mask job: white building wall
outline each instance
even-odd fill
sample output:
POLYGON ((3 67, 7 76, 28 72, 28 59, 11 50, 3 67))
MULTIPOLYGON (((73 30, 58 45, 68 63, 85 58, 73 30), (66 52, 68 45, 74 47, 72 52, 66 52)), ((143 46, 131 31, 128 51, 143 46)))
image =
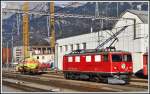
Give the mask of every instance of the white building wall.
POLYGON ((17 47, 13 47, 13 58, 14 62, 18 62, 17 61, 17 57, 21 57, 19 58, 18 59, 22 59, 23 57, 23 46, 15 46, 17 47), (20 49, 21 50, 20 53, 21 51, 20 56, 17 56, 16 51, 17 50, 20 49))

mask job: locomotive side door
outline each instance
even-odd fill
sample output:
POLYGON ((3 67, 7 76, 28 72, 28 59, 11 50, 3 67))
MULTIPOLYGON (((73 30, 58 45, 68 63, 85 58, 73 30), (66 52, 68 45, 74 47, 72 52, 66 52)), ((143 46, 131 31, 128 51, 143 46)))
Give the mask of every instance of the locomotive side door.
POLYGON ((110 61, 110 57, 109 53, 102 53, 102 59, 100 69, 101 72, 105 72, 109 73, 111 70, 111 66, 110 68, 111 64, 110 61))

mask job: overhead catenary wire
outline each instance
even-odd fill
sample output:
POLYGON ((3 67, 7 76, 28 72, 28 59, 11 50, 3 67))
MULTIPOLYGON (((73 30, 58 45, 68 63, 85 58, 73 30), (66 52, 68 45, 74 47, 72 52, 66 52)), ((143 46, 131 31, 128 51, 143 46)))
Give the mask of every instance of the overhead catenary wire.
POLYGON ((17 33, 19 36, 20 24, 19 26, 20 22, 20 14, 17 14, 17 33))
MULTIPOLYGON (((120 18, 114 17, 100 16, 97 17, 89 15, 84 15, 74 14, 70 14, 66 13, 68 14, 64 13, 55 13, 54 16, 56 17, 67 18, 71 17, 69 18, 76 18, 91 19, 97 20, 101 19, 108 20, 106 19, 111 20, 120 20, 120 18)), ((34 11, 25 12, 28 14, 39 15, 47 16, 51 16, 52 15, 44 11, 39 11, 41 12, 37 11, 39 12, 35 11, 34 11)), ((24 14, 25 13, 21 10, 15 9, 11 9, 3 8, 2 12, 5 13, 9 12, 14 13, 24 14)))

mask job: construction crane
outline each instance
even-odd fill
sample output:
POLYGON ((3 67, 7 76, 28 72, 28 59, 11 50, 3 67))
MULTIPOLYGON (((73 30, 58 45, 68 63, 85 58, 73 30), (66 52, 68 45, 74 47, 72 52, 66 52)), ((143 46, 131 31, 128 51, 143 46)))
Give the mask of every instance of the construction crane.
POLYGON ((54 19, 54 15, 55 17, 54 12, 54 1, 53 1, 51 2, 50 3, 50 33, 51 31, 50 36, 50 45, 52 53, 56 52, 55 51, 55 36, 54 23, 55 25, 54 19))
POLYGON ((28 14, 29 6, 28 2, 24 2, 23 7, 23 13, 24 11, 23 18, 23 46, 24 58, 29 57, 29 15, 28 14))

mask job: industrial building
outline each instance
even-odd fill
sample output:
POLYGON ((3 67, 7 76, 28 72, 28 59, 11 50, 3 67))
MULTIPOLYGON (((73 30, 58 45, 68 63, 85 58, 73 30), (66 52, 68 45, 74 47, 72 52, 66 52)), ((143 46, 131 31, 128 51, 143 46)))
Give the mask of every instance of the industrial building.
MULTIPOLYGON (((65 54, 69 53, 73 50, 80 49, 95 49, 98 45, 99 44, 103 42, 110 37, 112 36, 110 35, 115 33, 121 29, 125 26, 127 27, 117 36, 117 41, 114 42, 113 46, 115 46, 117 50, 121 50, 128 51, 132 53, 133 67, 133 71, 134 73, 137 72, 143 68, 143 59, 142 57, 143 53, 147 52, 149 47, 148 46, 149 33, 148 28, 148 13, 147 11, 129 10, 128 10, 123 13, 122 14, 114 26, 112 30, 105 30, 97 32, 93 32, 85 34, 74 36, 64 38, 56 40, 56 50, 57 48, 56 55, 57 59, 56 57, 57 64, 55 64, 58 68, 58 69, 62 70, 63 56, 65 54), (110 33, 109 35, 108 32, 110 33)), ((111 41, 102 47, 104 48, 110 45, 113 41, 113 40, 111 41)))
MULTIPOLYGON (((54 54, 52 54, 51 49, 49 46, 31 46, 30 49, 29 54, 30 52, 30 56, 39 60, 39 62, 44 63, 49 63, 54 61, 54 54)), ((15 46, 13 49, 13 53, 14 61, 17 62, 22 59, 23 59, 23 46, 15 46)))

